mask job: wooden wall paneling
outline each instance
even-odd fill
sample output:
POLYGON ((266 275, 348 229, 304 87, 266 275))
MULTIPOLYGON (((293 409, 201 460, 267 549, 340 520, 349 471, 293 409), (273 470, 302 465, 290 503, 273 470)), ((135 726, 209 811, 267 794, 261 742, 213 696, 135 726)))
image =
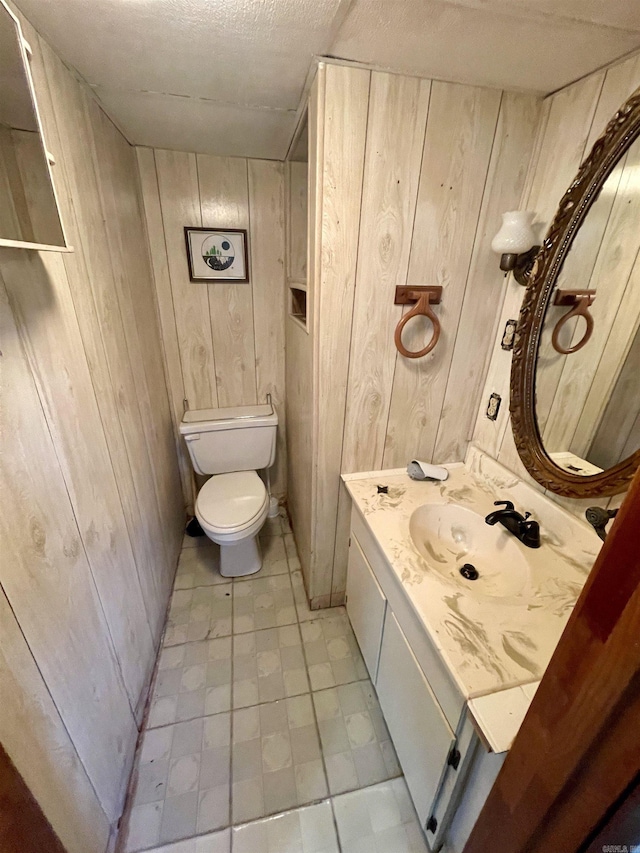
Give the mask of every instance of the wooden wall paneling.
MULTIPOLYGON (((175 494, 164 488, 162 473, 165 463, 159 450, 154 411, 149 394, 149 375, 144 365, 152 358, 160 364, 160 352, 156 341, 147 339, 144 347, 138 332, 143 322, 155 332, 156 318, 152 293, 148 292, 148 299, 143 299, 142 281, 150 279, 150 271, 145 265, 141 268, 134 256, 146 261, 142 240, 144 236, 137 206, 137 183, 135 173, 120 176, 122 164, 118 156, 119 144, 128 144, 93 100, 84 94, 85 110, 94 141, 93 155, 113 271, 113 277, 122 325, 117 339, 126 356, 111 374, 126 375, 131 413, 123 423, 136 491, 145 519, 152 524, 157 545, 156 578, 161 602, 168 600, 172 579, 172 566, 177 562, 176 533, 182 525, 169 517, 175 502, 175 494), (134 301, 134 290, 138 299, 134 301)), ((155 641, 159 641, 165 609, 160 606, 152 626, 155 641)), ((125 412, 122 390, 118 395, 121 405, 121 417, 125 412)), ((168 463, 173 465, 176 459, 171 452, 168 463)), ((164 376, 159 377, 164 387, 164 376)))
POLYGON ((394 303, 395 286, 406 283, 412 231, 430 91, 430 81, 377 72, 373 72, 371 82, 361 222, 358 250, 358 258, 342 470, 346 472, 378 469, 382 463, 393 380, 395 346, 392 334, 402 311, 394 303))
POLYGON ((132 706, 136 706, 150 672, 154 655, 151 632, 129 536, 93 390, 61 255, 54 253, 38 254, 21 250, 3 250, 2 273, 22 343, 38 392, 98 592, 132 706))
MULTIPOLYGON (((523 197, 522 207, 536 212, 536 228, 542 238, 553 216, 558 202, 575 174, 584 154, 585 141, 589 133, 603 78, 599 73, 595 79, 587 78, 545 100, 537 145, 523 197)), ((507 442, 500 458, 501 449, 506 431, 510 431, 509 400, 511 353, 502 351, 500 345, 502 330, 507 319, 518 318, 524 291, 514 280, 512 276, 508 276, 507 291, 484 391, 480 401, 480 408, 473 439, 486 451, 512 469, 519 466, 519 457, 508 452, 512 443, 507 442), (488 397, 493 392, 500 394, 503 402, 496 422, 489 421, 485 416, 488 397)))
POLYGON ((278 438, 276 463, 271 470, 272 491, 280 500, 286 492, 286 436, 284 347, 285 343, 284 319, 285 315, 284 244, 284 171, 282 163, 263 160, 248 160, 249 202, 251 225, 250 247, 253 296, 253 319, 255 335, 255 361, 257 398, 260 403, 265 402, 267 393, 271 394, 278 413, 278 438))
POLYGON ((0 693, 3 707, 0 716, 0 742, 16 766, 33 795, 69 853, 104 853, 109 836, 110 824, 43 679, 3 591, 0 588, 0 693))
MULTIPOLYGON (((328 66, 324 63, 319 63, 315 79, 310 92, 308 107, 308 201, 307 244, 307 330, 315 347, 318 319, 316 305, 321 274, 322 257, 320 252, 323 194, 324 143, 325 125, 324 118, 326 106, 326 72, 328 66)), ((317 429, 317 412, 314 412, 313 430, 317 429)), ((317 357, 314 357, 314 373, 317 369, 317 357)), ((313 387, 309 392, 313 396, 313 387)), ((314 385, 317 380, 314 374, 314 385)))
MULTIPOLYGON (((522 206, 538 212, 540 231, 544 232, 562 194, 576 173, 580 162, 615 111, 640 82, 640 56, 636 55, 604 72, 598 72, 543 101, 543 117, 538 135, 537 151, 532 158, 522 206)), ((473 437, 476 443, 508 467, 522 475, 528 483, 536 485, 524 469, 519 459, 511 433, 508 406, 511 356, 500 349, 499 341, 504 323, 509 316, 517 318, 523 291, 509 280, 507 291, 473 437), (488 396, 494 390, 502 395, 503 403, 497 423, 487 421, 484 412, 488 396)), ((575 514, 582 515, 586 506, 593 502, 568 499, 547 492, 548 497, 575 514)), ((619 497, 608 502, 613 506, 619 504, 619 497)))
MULTIPOLYGON (((600 73, 595 80, 587 78, 545 100, 537 145, 523 197, 522 207, 536 212, 536 228, 542 238, 554 213, 558 202, 575 174, 583 156, 586 137, 589 133, 603 77, 600 73)), ((510 445, 508 441, 500 458, 501 449, 506 431, 510 431, 509 400, 511 353, 502 351, 500 345, 501 332, 507 319, 518 318, 524 291, 514 280, 512 276, 508 276, 507 291, 484 391, 480 401, 480 409, 473 439, 486 451, 512 469, 520 464, 518 456, 508 452, 510 445), (502 403, 498 418, 494 423, 484 417, 488 398, 493 391, 501 395, 502 403)))
POLYGON ((472 430, 506 292, 504 276, 497 267, 496 256, 491 249, 491 241, 500 226, 502 212, 517 209, 523 191, 541 114, 542 99, 533 96, 504 92, 502 97, 487 179, 474 244, 473 251, 448 378, 439 421, 433 458, 437 461, 463 460, 472 430))
MULTIPOLYGON (((539 357, 540 369, 545 374, 538 386, 540 423, 550 447, 567 446, 566 434, 573 432, 580 410, 577 394, 571 407, 566 409, 567 417, 565 421, 562 411, 551 414, 555 395, 567 361, 565 357, 557 354, 551 345, 551 330, 548 329, 543 338, 539 357), (571 412, 575 415, 573 425, 568 422, 571 412), (559 426, 557 420, 558 414, 562 422, 559 426)), ((559 286, 572 286, 575 281, 590 281, 593 272, 603 235, 608 227, 609 219, 616 193, 610 192, 600 195, 576 236, 567 269, 571 271, 571 281, 563 281, 562 272, 559 281, 559 286)), ((593 144, 617 109, 634 90, 640 81, 640 59, 635 57, 609 70, 605 74, 595 110, 584 146, 583 157, 589 152, 593 144)), ((549 314, 548 324, 554 324, 561 315, 561 309, 552 309, 549 314)), ((615 173, 608 180, 608 189, 612 190, 615 173)), ((622 168, 616 171, 618 180, 622 177, 622 168)), ((576 364, 577 360, 570 358, 568 367, 576 364)), ((580 385, 584 394, 584 376, 580 385)), ((596 326, 601 325, 596 318, 596 326)), ((596 314, 602 309, 598 306, 596 314)))
MULTIPOLYGON (((443 328, 438 345, 428 356, 420 359, 406 359, 396 353, 392 396, 388 422, 383 467, 396 467, 415 457, 428 461, 432 460, 450 366, 456 344, 459 319, 466 288, 482 198, 484 192, 500 105, 501 95, 499 91, 434 81, 432 85, 407 280, 408 284, 435 284, 443 287, 442 302, 435 309, 443 328)), ((406 328, 402 339, 409 350, 423 348, 431 333, 431 323, 414 320, 406 328)))
POLYGON ((328 64, 325 73, 325 88, 322 178, 322 214, 318 250, 321 260, 320 276, 315 301, 317 316, 315 335, 317 365, 314 403, 317 413, 314 450, 316 473, 313 484, 313 533, 315 540, 312 579, 309 591, 313 604, 318 596, 330 596, 334 561, 335 523, 339 495, 343 434, 347 401, 347 383, 349 367, 349 348, 345 345, 351 336, 364 165, 370 72, 328 64))
MULTIPOLYGON (((53 175, 69 240, 75 251, 62 256, 75 308, 84 348, 111 460, 143 591, 146 609, 151 621, 157 609, 157 598, 154 575, 157 570, 154 559, 154 547, 151 541, 153 533, 143 521, 133 485, 130 465, 122 432, 117 403, 109 372, 92 291, 87 285, 89 274, 86 257, 84 233, 80 227, 73 200, 82 188, 82 176, 76 176, 72 162, 60 154, 73 150, 77 128, 73 120, 73 113, 66 108, 63 92, 58 81, 46 72, 45 64, 55 67, 63 79, 68 73, 46 43, 42 41, 28 23, 23 20, 23 32, 34 50, 31 66, 38 98, 40 112, 49 146, 58 154, 53 175)), ((83 161, 87 157, 83 150, 80 156, 83 161)))
MULTIPOLYGON (((253 326, 253 299, 254 275, 260 276, 260 265, 256 263, 257 270, 249 269, 250 282, 216 282, 207 284, 219 406, 251 405, 256 403, 255 344, 253 326)), ((202 223, 203 227, 250 229, 247 165, 246 159, 197 154, 196 158, 202 223)))
POLYGON ((153 273, 161 333, 161 338, 169 398, 174 429, 174 437, 185 504, 188 510, 193 510, 195 498, 194 494, 193 471, 186 446, 178 430, 183 414, 183 404, 185 393, 171 286, 157 179, 154 153, 153 149, 138 147, 136 152, 151 265, 153 273))
POLYGON ((313 450, 314 432, 314 362, 313 342, 315 338, 313 323, 317 313, 314 308, 320 271, 319 245, 317 224, 321 222, 324 117, 325 63, 320 63, 310 90, 308 104, 308 217, 307 240, 307 325, 305 330, 286 312, 286 400, 287 422, 287 499, 303 574, 308 588, 313 579, 312 564, 313 531, 312 526, 312 499, 316 469, 313 450))
MULTIPOLYGON (((589 152, 593 144, 615 112, 640 84, 640 55, 636 55, 606 71, 598 102, 585 148, 585 155, 589 152)), ((603 207, 608 200, 604 214, 610 213, 616 196, 611 194, 606 198, 601 195, 578 233, 572 252, 577 252, 581 259, 577 275, 587 280, 591 277, 601 242, 593 232, 594 211, 603 207), (593 246, 589 255, 589 243, 593 246)), ((596 411, 608 397, 606 381, 596 375, 586 405, 589 411, 582 420, 575 438, 576 453, 582 454, 590 439, 581 427, 589 422, 595 423, 598 418, 596 411)), ((611 347, 626 349, 632 336, 627 323, 633 321, 634 309, 631 304, 626 304, 623 318, 618 314, 614 323, 622 325, 610 334, 607 350, 611 347)), ((628 175, 626 182, 621 167, 618 173, 621 182, 618 186, 618 192, 624 190, 625 182, 628 190, 628 175)), ((628 285, 625 291, 632 299, 635 291, 628 285)), ((609 221, 607 216, 601 227, 604 233, 609 221)), ((572 257, 572 269, 576 269, 576 259, 572 257)), ((632 150, 629 157, 635 156, 632 150)), ((560 362, 564 363, 565 359, 561 357, 560 362)), ((546 402, 547 410, 551 407, 546 402)), ((630 197, 632 205, 634 199, 630 197)))
MULTIPOLYGON (((540 233, 544 234, 555 212, 558 202, 574 177, 583 158, 588 152, 590 144, 601 131, 599 116, 597 130, 595 117, 605 78, 605 72, 597 72, 550 97, 550 108, 549 123, 540 157, 537 166, 527 208, 537 211, 540 222, 540 233)), ((518 456, 510 429, 509 435, 505 435, 497 455, 498 460, 512 470, 524 470, 518 456)), ((576 514, 581 514, 588 504, 583 501, 565 500, 548 493, 550 497, 576 514)), ((533 483, 533 479, 526 474, 527 481, 533 483)))
POLYGON ((139 414, 108 247, 93 160, 87 155, 93 145, 77 83, 45 43, 40 41, 46 76, 52 96, 52 116, 60 116, 57 126, 60 147, 65 153, 64 161, 67 186, 64 203, 69 203, 69 238, 76 252, 63 256, 105 432, 143 589, 145 603, 151 626, 158 618, 158 612, 164 609, 157 576, 157 564, 166 559, 158 527, 159 519, 148 468, 137 468, 147 456, 143 435, 131 431, 141 429, 139 414))
POLYGON ((338 499, 338 504, 335 533, 334 557, 331 584, 331 606, 343 606, 346 592, 346 582, 348 559, 351 503, 351 499, 344 484, 340 480, 338 499))
MULTIPOLYGON (((584 156, 586 143, 590 132, 604 77, 604 72, 598 72, 557 93, 550 98, 549 114, 535 171, 525 207, 536 212, 536 222, 541 237, 545 233, 554 215, 558 202, 573 179, 584 156)), ((520 465, 513 441, 507 441, 498 449, 497 459, 513 471, 520 465)), ((505 380, 506 400, 508 400, 509 376, 505 380)), ((503 424, 505 429, 510 426, 508 416, 503 424)), ((518 305, 518 317, 521 298, 518 305)), ((522 298, 524 290, 520 289, 522 298)))
POLYGON ((605 75, 592 125, 585 147, 585 155, 589 152, 596 140, 604 131, 607 124, 621 106, 631 95, 640 84, 640 51, 636 54, 607 69, 605 75))
MULTIPOLYGON (((34 33, 29 39, 34 49, 34 60, 31 65, 39 95, 40 109, 47 135, 56 149, 65 153, 57 162, 53 180, 62 182, 63 191, 58 193, 65 208, 64 218, 69 224, 71 241, 75 248, 74 253, 65 255, 64 261, 87 357, 119 493, 124 510, 150 624, 158 621, 159 611, 164 611, 164 603, 159 601, 156 574, 163 558, 157 548, 159 531, 153 530, 142 513, 144 508, 138 498, 120 414, 121 406, 109 367, 102 326, 108 329, 109 323, 103 324, 99 318, 93 290, 86 284, 96 278, 92 271, 98 269, 97 277, 110 274, 110 262, 105 257, 105 242, 103 234, 103 213, 98 200, 95 175, 86 153, 88 143, 78 135, 82 126, 89 133, 85 121, 79 116, 83 113, 78 84, 46 44, 34 33), (93 187, 94 194, 84 208, 78 200, 93 187), (100 247, 100 254, 90 266, 89 259, 94 243, 100 247), (101 270, 101 263, 107 264, 107 270, 101 270)), ((104 307, 108 317, 114 312, 113 296, 106 299, 104 307)), ((106 287, 114 283, 110 275, 106 287)))
MULTIPOLYGON (((411 239, 431 85, 430 81, 373 72, 371 76, 356 278, 341 470, 345 472, 380 469, 382 464, 392 389, 395 358, 394 330, 402 311, 394 303, 395 286, 406 283, 411 239)), ((342 603, 346 580, 347 550, 350 500, 342 485, 339 492, 331 599, 334 604, 342 603)))
POLYGON ((108 639, 108 630, 64 481, 37 394, 2 287, 0 318, 3 346, 2 397, 13 401, 1 411, 3 443, 0 483, 3 510, 0 527, 5 557, 0 570, 0 581, 21 628, 108 818, 113 822, 120 814, 138 732, 113 648, 108 639))
MULTIPOLYGON (((103 198, 108 186, 108 178, 97 170, 96 140, 88 116, 88 96, 61 64, 56 63, 55 72, 66 107, 75 120, 71 158, 78 188, 74 202, 84 240, 89 274, 88 283, 93 295, 111 383, 115 394, 122 435, 129 462, 134 491, 142 519, 150 532, 147 541, 156 566, 165 564, 167 556, 161 530, 162 525, 144 427, 141 416, 133 364, 129 350, 134 345, 135 335, 128 340, 125 317, 127 313, 121 304, 124 291, 122 286, 123 264, 117 239, 111 239, 113 222, 105 207, 103 198)), ((155 614, 163 610, 163 597, 156 567, 151 580, 156 595, 155 614)))
POLYGON ((308 217, 308 163, 304 162, 289 161, 286 166, 288 173, 288 214, 287 237, 288 241, 287 260, 287 276, 291 281, 306 282, 307 274, 307 239, 308 217))
MULTIPOLYGON (((496 459, 505 430, 510 426, 509 409, 509 378, 512 355, 510 351, 503 350, 500 345, 503 331, 508 319, 518 319, 523 295, 521 287, 510 274, 502 275, 497 265, 496 273, 503 283, 504 293, 501 312, 499 316, 484 385, 480 399, 480 405, 473 433, 473 441, 496 459), (491 422, 486 416, 486 410, 489 397, 494 392, 499 394, 503 401, 496 420, 491 422)), ((535 174, 535 167, 540 157, 551 106, 550 100, 546 99, 542 103, 539 122, 534 144, 533 153, 530 160, 521 201, 518 207, 523 207, 529 195, 535 174)))
POLYGON ((169 399, 167 377, 164 364, 157 302, 148 252, 140 251, 147 243, 147 239, 135 152, 104 113, 99 111, 105 134, 111 136, 115 155, 113 172, 114 188, 118 202, 117 207, 123 239, 128 304, 132 310, 138 335, 146 393, 141 398, 142 404, 141 413, 146 426, 162 523, 166 538, 167 563, 162 568, 162 575, 168 591, 171 587, 182 539, 185 517, 184 504, 180 497, 180 478, 169 399))
POLYGON ((201 218, 196 160, 195 154, 156 149, 155 158, 169 272, 180 352, 185 397, 191 410, 218 406, 207 284, 201 282, 193 283, 189 279, 184 232, 184 226, 201 226, 201 218))
POLYGON ((312 545, 312 489, 313 467, 312 422, 313 411, 311 401, 312 377, 312 351, 309 336, 293 319, 287 317, 286 326, 286 417, 287 427, 286 444, 288 477, 287 486, 287 501, 292 520, 297 548, 303 572, 308 584, 311 579, 312 545))

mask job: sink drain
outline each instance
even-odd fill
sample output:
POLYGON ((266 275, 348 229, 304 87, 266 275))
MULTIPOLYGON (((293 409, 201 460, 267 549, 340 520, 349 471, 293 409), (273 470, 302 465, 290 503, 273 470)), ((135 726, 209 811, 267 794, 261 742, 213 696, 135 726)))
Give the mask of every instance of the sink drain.
POLYGON ((466 563, 459 569, 459 573, 465 578, 469 580, 477 580, 479 576, 479 572, 477 570, 471 563, 466 563))

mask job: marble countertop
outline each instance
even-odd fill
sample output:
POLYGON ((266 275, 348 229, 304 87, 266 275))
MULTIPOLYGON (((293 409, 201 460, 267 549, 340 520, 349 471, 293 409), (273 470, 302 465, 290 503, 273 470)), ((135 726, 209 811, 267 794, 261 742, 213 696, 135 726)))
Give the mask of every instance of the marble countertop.
POLYGON ((451 476, 444 482, 413 481, 403 469, 342 476, 347 489, 403 587, 412 606, 467 701, 540 681, 602 543, 587 523, 580 521, 476 448, 471 448, 465 464, 447 465, 451 476), (530 511, 541 527, 541 548, 530 550, 504 531, 525 553, 531 569, 525 590, 506 599, 480 594, 465 586, 465 582, 448 579, 429 565, 414 547, 409 532, 409 520, 414 510, 426 503, 457 504, 484 516, 495 509, 494 500, 511 500, 520 512, 530 511), (378 494, 377 485, 387 485, 388 494, 378 494))

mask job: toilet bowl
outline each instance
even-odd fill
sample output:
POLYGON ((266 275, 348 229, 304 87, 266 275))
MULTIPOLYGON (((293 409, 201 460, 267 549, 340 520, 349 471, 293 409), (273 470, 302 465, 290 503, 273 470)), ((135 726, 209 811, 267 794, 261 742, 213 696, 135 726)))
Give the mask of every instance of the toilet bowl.
POLYGON ((258 536, 269 512, 269 494, 256 470, 268 469, 275 461, 277 415, 269 399, 268 405, 186 411, 180 426, 180 431, 186 442, 195 471, 200 474, 211 475, 197 496, 195 514, 205 534, 221 547, 220 573, 225 577, 238 577, 253 574, 261 568, 262 561, 258 536))
POLYGON ((258 534, 266 519, 269 508, 269 497, 263 482, 255 471, 243 471, 214 475, 208 480, 198 494, 195 510, 197 518, 207 537, 221 546, 220 572, 225 577, 236 577, 248 575, 260 570, 262 562, 258 534))

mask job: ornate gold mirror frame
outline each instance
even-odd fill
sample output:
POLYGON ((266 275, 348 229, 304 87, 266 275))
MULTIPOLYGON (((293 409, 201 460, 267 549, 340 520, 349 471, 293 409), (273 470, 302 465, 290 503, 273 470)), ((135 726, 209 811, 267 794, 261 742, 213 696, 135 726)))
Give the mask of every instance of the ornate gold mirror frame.
POLYGON ((535 260, 521 310, 515 340, 511 375, 510 410, 515 443, 522 462, 536 481, 552 492, 569 497, 580 498, 618 494, 626 489, 640 463, 640 450, 610 469, 594 475, 582 476, 570 473, 556 465, 544 449, 535 411, 536 371, 537 354, 545 315, 560 271, 577 232, 607 178, 621 157, 640 134, 640 88, 638 88, 610 121, 604 133, 595 143, 588 157, 581 166, 577 176, 563 197, 541 248, 535 260))

